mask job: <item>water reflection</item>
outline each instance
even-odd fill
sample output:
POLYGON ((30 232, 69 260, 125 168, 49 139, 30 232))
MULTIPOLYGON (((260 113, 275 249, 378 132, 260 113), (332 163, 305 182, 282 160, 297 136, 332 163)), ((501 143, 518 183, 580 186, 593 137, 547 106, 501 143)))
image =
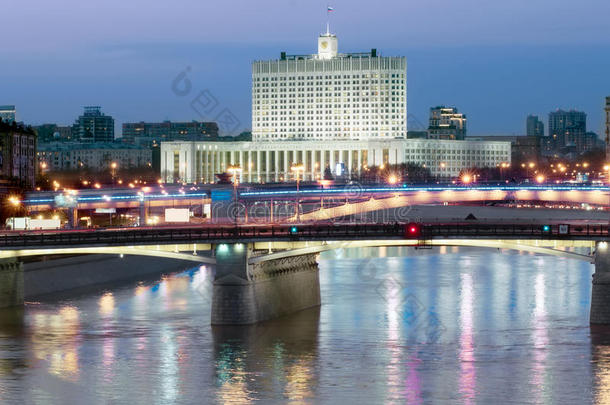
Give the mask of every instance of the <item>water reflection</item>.
POLYGON ((533 356, 533 369, 531 381, 533 390, 533 395, 537 402, 543 402, 546 389, 546 367, 547 353, 549 341, 547 328, 545 324, 546 320, 545 274, 537 274, 534 287, 534 299, 535 303, 532 320, 533 356))
POLYGON ((506 251, 448 248, 417 250, 390 247, 323 253, 320 274, 323 306, 281 319, 247 327, 210 327, 211 268, 203 267, 152 282, 114 288, 94 294, 27 305, 25 309, 0 311, 0 402, 5 403, 231 403, 465 403, 610 403, 610 332, 589 330, 588 319, 592 267, 587 263, 506 251))
POLYGON ((461 364, 460 385, 460 390, 465 404, 473 404, 476 392, 476 375, 474 350, 473 323, 473 316, 474 296, 472 275, 464 272, 461 276, 461 289, 460 324, 461 328, 460 343, 460 352, 459 356, 461 364))
POLYGON ((255 325, 239 326, 212 326, 215 355, 216 374, 218 390, 218 401, 222 403, 228 402, 247 403, 253 399, 252 394, 266 391, 276 386, 284 386, 282 391, 283 399, 297 403, 311 401, 317 382, 315 367, 315 360, 317 356, 317 341, 320 313, 320 307, 298 312, 292 316, 255 325))
POLYGON ((69 305, 63 305, 56 311, 47 311, 42 308, 34 314, 30 332, 31 350, 36 363, 46 364, 49 373, 61 379, 74 382, 78 380, 80 369, 79 365, 80 315, 76 307, 69 305))
MULTIPOLYGON (((7 309, 0 309, 0 379, 14 374, 18 374, 28 366, 24 358, 20 356, 11 355, 11 345, 14 344, 19 348, 26 332, 24 321, 24 308, 9 308, 7 309)), ((2 399, 2 385, 0 382, 0 399, 2 399)))

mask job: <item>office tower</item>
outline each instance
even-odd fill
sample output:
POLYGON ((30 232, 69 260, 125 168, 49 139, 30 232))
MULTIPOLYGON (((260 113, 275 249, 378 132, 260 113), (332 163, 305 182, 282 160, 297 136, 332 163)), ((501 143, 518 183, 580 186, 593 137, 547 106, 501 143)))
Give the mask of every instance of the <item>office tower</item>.
POLYGON ((391 139, 406 138, 406 57, 382 57, 375 49, 361 53, 339 53, 337 36, 328 32, 318 37, 318 53, 311 55, 288 55, 283 51, 279 60, 255 61, 252 65, 252 125, 253 141, 290 140, 317 140, 330 141, 391 139))
POLYGON ((237 168, 239 182, 284 182, 299 179, 307 181, 321 180, 330 173, 333 178, 346 180, 353 176, 358 176, 374 168, 413 163, 429 169, 433 176, 446 177, 457 176, 461 170, 477 167, 494 167, 511 159, 509 142, 450 140, 465 137, 466 116, 448 108, 456 130, 445 139, 407 139, 406 102, 406 59, 402 57, 382 57, 375 49, 364 53, 339 53, 337 37, 327 31, 318 37, 318 53, 311 55, 287 55, 284 51, 278 60, 253 62, 252 70, 252 140, 231 139, 203 141, 162 141, 160 149, 161 178, 168 182, 216 182, 218 174, 237 168))

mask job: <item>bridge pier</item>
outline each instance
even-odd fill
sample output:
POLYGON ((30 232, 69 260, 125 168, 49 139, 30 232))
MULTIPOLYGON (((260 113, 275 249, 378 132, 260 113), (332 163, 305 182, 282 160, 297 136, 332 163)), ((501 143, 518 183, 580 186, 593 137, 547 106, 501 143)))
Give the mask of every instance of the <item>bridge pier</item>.
POLYGON ((593 276, 591 305, 590 316, 590 324, 610 325, 610 242, 598 242, 596 246, 595 257, 595 272, 593 276))
POLYGON ((213 290, 211 324, 216 325, 230 325, 251 324, 271 319, 320 305, 320 292, 317 253, 250 263, 250 259, 260 256, 253 248, 252 244, 217 244, 214 250, 217 263, 213 290))
POLYGON ((15 259, 0 259, 0 308, 8 307, 21 306, 24 302, 24 291, 23 268, 23 264, 15 259))

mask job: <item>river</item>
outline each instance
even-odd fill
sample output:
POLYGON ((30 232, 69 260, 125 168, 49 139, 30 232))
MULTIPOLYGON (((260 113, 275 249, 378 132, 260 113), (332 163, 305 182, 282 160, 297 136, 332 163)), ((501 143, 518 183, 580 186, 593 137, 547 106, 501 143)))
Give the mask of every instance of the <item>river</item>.
POLYGON ((588 321, 593 265, 564 258, 495 250, 443 247, 416 251, 411 248, 376 248, 325 252, 320 259, 321 306, 288 317, 248 327, 210 327, 210 312, 212 271, 206 266, 152 281, 120 286, 70 297, 51 297, 27 304, 23 310, 0 311, 0 403, 21 404, 85 403, 89 404, 250 403, 409 403, 413 404, 560 403, 571 404, 610 403, 610 341, 602 331, 591 331, 588 321))

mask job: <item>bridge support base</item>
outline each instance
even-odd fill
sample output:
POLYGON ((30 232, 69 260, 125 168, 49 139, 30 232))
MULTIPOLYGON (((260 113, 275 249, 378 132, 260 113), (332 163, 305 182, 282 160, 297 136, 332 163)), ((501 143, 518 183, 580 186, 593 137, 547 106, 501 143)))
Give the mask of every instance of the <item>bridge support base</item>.
POLYGON ((593 276, 591 305, 590 316, 590 323, 600 325, 610 325, 610 242, 599 242, 596 247, 595 258, 595 272, 593 276))
POLYGON ((23 269, 23 264, 14 259, 0 259, 0 308, 9 307, 20 306, 24 304, 24 292, 23 269))
POLYGON ((222 244, 215 247, 215 254, 217 262, 215 281, 213 287, 211 323, 215 325, 238 325, 251 324, 271 319, 320 305, 320 291, 317 254, 310 254, 265 261, 254 264, 247 263, 249 259, 255 256, 251 245, 239 244, 222 244))

